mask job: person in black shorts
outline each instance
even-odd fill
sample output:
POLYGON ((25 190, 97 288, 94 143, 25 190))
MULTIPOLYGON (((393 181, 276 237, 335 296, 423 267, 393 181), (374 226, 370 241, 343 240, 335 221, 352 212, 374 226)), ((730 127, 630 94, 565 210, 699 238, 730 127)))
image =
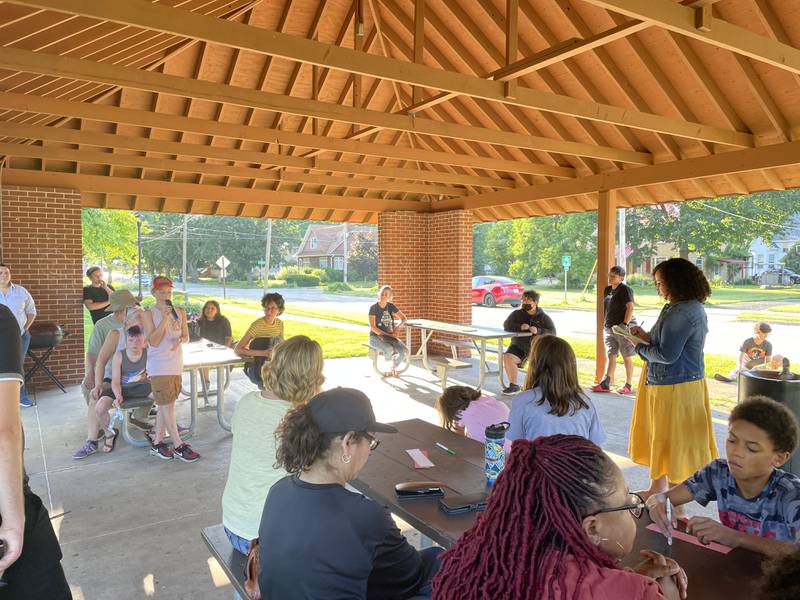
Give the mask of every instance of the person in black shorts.
POLYGON ((108 316, 107 308, 110 303, 110 296, 114 289, 111 285, 107 284, 102 278, 103 274, 101 267, 97 266, 92 266, 86 272, 86 277, 90 280, 90 284, 83 287, 83 302, 87 309, 90 313, 93 324, 104 317, 108 316))
POLYGON ((6 545, 5 557, 0 560, 0 579, 5 585, 0 584, 0 600, 73 600, 60 563, 62 554, 48 514, 39 497, 30 490, 27 476, 21 468, 24 436, 19 415, 19 392, 22 376, 19 328, 17 320, 7 307, 0 305, 0 340, 5 341, 0 346, 0 537, 6 545))
POLYGON ((634 346, 627 338, 612 331, 612 327, 619 325, 627 327, 633 320, 634 304, 634 294, 632 289, 624 283, 625 271, 622 266, 613 266, 610 270, 608 276, 609 285, 604 288, 604 337, 607 360, 605 375, 599 383, 592 387, 593 392, 608 393, 613 389, 618 354, 622 354, 626 375, 625 385, 616 390, 619 394, 628 395, 633 393, 632 387, 634 346))
POLYGON ((533 336, 514 337, 503 356, 504 369, 509 379, 509 385, 501 391, 505 395, 511 395, 519 392, 521 388, 516 384, 519 368, 527 359, 530 349, 532 337, 544 334, 556 335, 556 329, 552 319, 537 305, 541 295, 533 290, 526 290, 523 294, 521 307, 511 312, 503 324, 504 330, 514 332, 530 331, 533 336))

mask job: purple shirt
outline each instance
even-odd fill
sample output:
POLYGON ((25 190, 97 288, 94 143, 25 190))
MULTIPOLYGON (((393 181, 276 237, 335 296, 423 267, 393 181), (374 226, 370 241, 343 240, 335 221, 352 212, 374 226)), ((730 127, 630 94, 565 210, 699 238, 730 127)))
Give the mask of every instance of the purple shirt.
POLYGON ((460 412, 457 425, 464 428, 466 436, 481 443, 485 443, 485 430, 487 426, 508 421, 510 409, 501 401, 491 396, 483 396, 469 403, 467 408, 460 412))

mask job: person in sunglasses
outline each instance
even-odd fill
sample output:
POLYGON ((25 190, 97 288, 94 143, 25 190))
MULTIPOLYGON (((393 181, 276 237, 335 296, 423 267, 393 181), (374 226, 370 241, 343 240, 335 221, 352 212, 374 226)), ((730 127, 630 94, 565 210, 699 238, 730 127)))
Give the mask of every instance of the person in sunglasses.
POLYGON ((386 508, 376 502, 346 488, 347 482, 356 478, 379 443, 374 433, 397 433, 394 427, 376 422, 370 401, 364 393, 354 389, 340 387, 319 393, 306 404, 290 410, 277 430, 276 467, 285 469, 290 474, 273 485, 266 499, 259 529, 260 561, 259 586, 264 600, 403 600, 413 597, 430 595, 430 580, 438 565, 439 547, 418 551, 411 546, 395 524, 386 508))
POLYGON ((646 505, 641 498, 629 492, 620 468, 595 444, 580 436, 558 434, 539 437, 532 441, 521 439, 514 441, 508 462, 495 483, 484 513, 441 558, 441 567, 433 583, 433 600, 476 600, 486 598, 486 589, 494 600, 514 600, 521 598, 583 600, 615 599, 624 600, 678 600, 686 597, 687 577, 675 561, 651 551, 642 551, 643 561, 632 570, 622 570, 620 563, 632 550, 636 534, 636 520, 642 516, 646 505))

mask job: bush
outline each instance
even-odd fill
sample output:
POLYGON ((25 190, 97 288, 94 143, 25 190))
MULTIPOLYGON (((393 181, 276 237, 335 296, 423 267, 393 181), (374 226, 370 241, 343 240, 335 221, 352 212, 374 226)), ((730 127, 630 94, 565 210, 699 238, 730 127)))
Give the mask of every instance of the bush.
POLYGON ((332 282, 325 287, 328 292, 350 292, 354 289, 349 285, 345 283, 341 282, 332 282))
POLYGON ((631 286, 649 287, 653 287, 653 282, 652 275, 648 274, 640 273, 636 273, 630 275, 626 278, 625 283, 631 286))
POLYGON ((715 276, 709 280, 709 285, 713 288, 732 288, 734 285, 724 280, 723 280, 721 276, 715 276))
POLYGON ((327 283, 343 282, 344 274, 342 270, 337 270, 330 268, 325 268, 323 276, 321 279, 322 283, 329 284, 327 283))
MULTIPOLYGON (((175 296, 174 305, 182 308, 186 311, 188 320, 194 317, 199 317, 201 313, 203 305, 202 303, 194 302, 191 301, 187 303, 175 296)), ((148 309, 154 306, 156 300, 151 296, 147 296, 142 300, 141 305, 143 308, 148 309)))

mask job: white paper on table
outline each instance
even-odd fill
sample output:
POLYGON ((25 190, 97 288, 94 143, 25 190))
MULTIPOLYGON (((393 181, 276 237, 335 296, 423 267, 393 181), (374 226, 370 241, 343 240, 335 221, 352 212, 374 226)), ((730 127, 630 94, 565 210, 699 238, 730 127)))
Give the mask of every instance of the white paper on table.
POLYGON ((406 452, 411 457, 414 462, 415 468, 430 468, 435 466, 425 454, 419 449, 407 449, 406 452))

